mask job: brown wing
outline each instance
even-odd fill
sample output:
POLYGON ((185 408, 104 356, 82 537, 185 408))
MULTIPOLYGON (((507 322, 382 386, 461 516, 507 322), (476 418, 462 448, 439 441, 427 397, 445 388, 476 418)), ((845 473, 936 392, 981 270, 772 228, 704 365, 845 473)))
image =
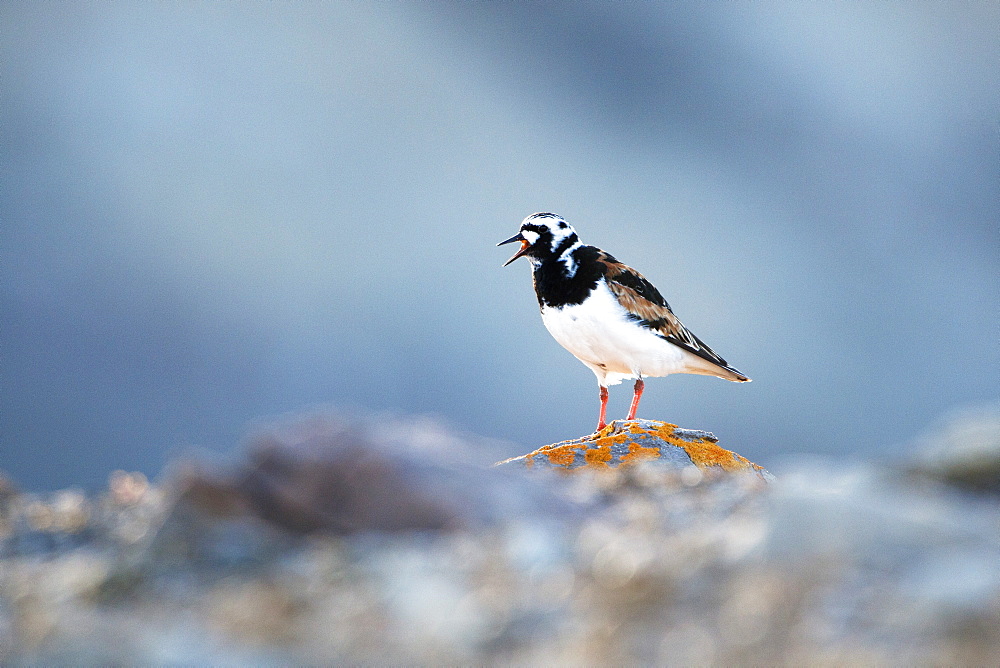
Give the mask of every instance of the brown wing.
POLYGON ((654 286, 637 271, 619 262, 611 255, 601 250, 598 256, 598 261, 604 268, 604 277, 609 287, 622 306, 639 324, 652 330, 667 341, 684 349, 710 362, 742 376, 739 372, 728 366, 727 362, 688 330, 674 314, 666 301, 654 286))

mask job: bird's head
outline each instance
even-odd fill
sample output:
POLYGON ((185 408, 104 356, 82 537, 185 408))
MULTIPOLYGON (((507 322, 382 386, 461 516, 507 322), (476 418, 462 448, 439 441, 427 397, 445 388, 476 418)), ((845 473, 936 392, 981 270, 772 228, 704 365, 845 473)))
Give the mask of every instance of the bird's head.
POLYGON ((525 218, 521 225, 519 233, 497 245, 498 246, 520 241, 522 248, 503 265, 506 266, 522 256, 527 256, 532 263, 536 264, 549 259, 556 259, 580 243, 576 232, 562 217, 551 213, 536 213, 525 218))

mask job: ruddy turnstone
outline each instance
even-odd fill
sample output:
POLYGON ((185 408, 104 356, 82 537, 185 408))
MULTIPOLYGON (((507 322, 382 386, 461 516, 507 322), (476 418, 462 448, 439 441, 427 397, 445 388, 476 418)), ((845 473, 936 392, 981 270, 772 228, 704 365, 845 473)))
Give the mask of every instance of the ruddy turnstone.
POLYGON ((506 266, 524 255, 532 264, 532 278, 544 325, 556 340, 597 375, 601 403, 597 431, 605 427, 609 386, 628 378, 635 378, 634 393, 627 420, 634 419, 644 387, 644 378, 680 373, 710 375, 737 382, 748 382, 749 378, 731 366, 683 325, 656 288, 638 272, 596 247, 582 244, 575 230, 560 216, 550 213, 536 213, 525 218, 517 234, 497 246, 520 241, 521 249, 503 265, 506 266))

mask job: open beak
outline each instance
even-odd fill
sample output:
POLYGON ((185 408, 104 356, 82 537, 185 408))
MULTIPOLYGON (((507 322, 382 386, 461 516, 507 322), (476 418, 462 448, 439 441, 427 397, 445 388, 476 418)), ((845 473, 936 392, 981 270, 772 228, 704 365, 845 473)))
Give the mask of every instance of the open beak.
POLYGON ((503 266, 507 266, 519 258, 526 254, 526 253, 530 247, 530 243, 524 239, 520 232, 511 238, 497 244, 499 246, 515 242, 521 242, 522 246, 520 250, 506 262, 503 266))

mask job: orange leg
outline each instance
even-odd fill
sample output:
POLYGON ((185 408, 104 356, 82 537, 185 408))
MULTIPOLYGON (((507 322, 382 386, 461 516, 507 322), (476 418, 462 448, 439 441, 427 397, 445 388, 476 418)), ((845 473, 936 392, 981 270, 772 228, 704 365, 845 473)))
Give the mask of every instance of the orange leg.
POLYGON ((602 385, 600 388, 600 398, 601 404, 597 429, 599 431, 606 427, 606 412, 609 395, 608 388, 602 385))
POLYGON ((634 387, 634 396, 630 408, 627 419, 632 421, 635 417, 639 403, 641 397, 644 389, 644 382, 641 377, 636 380, 634 387))

